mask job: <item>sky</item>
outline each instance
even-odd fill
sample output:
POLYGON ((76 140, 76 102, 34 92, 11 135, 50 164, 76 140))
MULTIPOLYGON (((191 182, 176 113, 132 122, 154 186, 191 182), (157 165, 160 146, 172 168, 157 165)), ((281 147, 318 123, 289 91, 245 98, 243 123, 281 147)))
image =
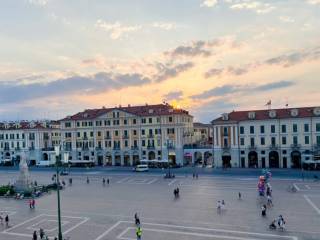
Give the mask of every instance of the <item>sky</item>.
POLYGON ((271 100, 273 108, 284 107, 320 106, 320 0, 105 0, 0 0, 0 120, 47 119, 59 119, 86 109, 93 108, 151 104, 166 102, 189 111, 194 116, 195 120, 207 123, 225 112, 236 110, 264 109, 267 102, 271 100))

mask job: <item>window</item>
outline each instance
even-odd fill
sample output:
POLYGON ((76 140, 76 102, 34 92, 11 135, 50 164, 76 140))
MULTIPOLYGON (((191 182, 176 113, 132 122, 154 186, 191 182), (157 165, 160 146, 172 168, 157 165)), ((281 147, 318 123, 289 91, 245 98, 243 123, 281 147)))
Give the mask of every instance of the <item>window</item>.
POLYGON ((287 154, 287 150, 283 150, 282 153, 282 154, 286 155, 287 154))
POLYGON ((169 122, 173 122, 173 119, 170 115, 169 120, 169 122))
POLYGON ((229 128, 225 127, 223 129, 223 134, 224 136, 228 136, 228 129, 229 128))
POLYGON ((297 136, 293 136, 293 144, 296 144, 294 145, 298 144, 298 137, 297 136))
POLYGON ((66 132, 65 134, 65 138, 71 138, 71 132, 66 132))
POLYGON ((137 120, 135 119, 133 119, 133 124, 136 124, 137 122, 137 120))
POLYGON ((309 136, 305 136, 305 144, 308 145, 310 143, 309 138, 309 136))
POLYGON ((152 118, 149 118, 148 121, 150 123, 152 123, 152 118))
POLYGON ((275 146, 276 144, 276 139, 277 138, 273 137, 271 139, 271 145, 275 146))
POLYGON ((243 146, 245 145, 244 140, 244 138, 240 138, 240 145, 243 146))
POLYGON ((102 121, 96 121, 96 126, 102 126, 102 121))
POLYGON ((281 125, 281 129, 282 133, 286 133, 286 125, 281 125))
POLYGON ((250 126, 250 134, 254 134, 254 126, 250 126))
POLYGON ((142 129, 141 131, 141 135, 145 135, 145 129, 142 129))
POLYGON ((275 125, 271 125, 271 133, 275 133, 275 125))
POLYGON ((80 132, 77 132, 77 137, 80 138, 80 132))
POLYGON ((320 123, 316 123, 316 132, 320 132, 320 123))
POLYGON ((226 138, 224 138, 224 147, 228 147, 228 139, 226 138))
POLYGON ((115 130, 114 134, 115 132, 115 136, 118 136, 119 135, 119 131, 117 130, 115 130))
POLYGON ((144 148, 145 144, 145 140, 142 140, 142 145, 144 148))
POLYGON ((168 128, 167 130, 167 134, 174 134, 175 133, 175 129, 173 128, 168 128))
POLYGON ((145 124, 146 123, 146 119, 144 118, 142 118, 141 121, 142 124, 145 124))
POLYGON ((262 124, 262 126, 260 126, 260 133, 263 134, 265 133, 265 128, 262 124))
POLYGON ((94 132, 92 130, 90 133, 90 137, 93 137, 94 136, 94 132))
POLYGON ((261 145, 265 145, 265 138, 263 137, 261 137, 261 145))
POLYGON ((71 122, 65 122, 65 128, 70 128, 71 126, 71 122))
POLYGON ((244 134, 244 127, 242 125, 240 128, 240 134, 244 134))
POLYGON ((245 151, 241 151, 241 155, 244 155, 245 153, 245 151))
POLYGON ((93 124, 91 121, 89 122, 88 123, 89 126, 93 126, 93 124))
POLYGON ((251 146, 255 146, 255 139, 254 138, 250 138, 250 144, 251 146))
POLYGON ((262 150, 261 153, 263 156, 265 154, 265 150, 262 150))
POLYGON ((124 125, 127 125, 127 119, 124 119, 124 125))
POLYGON ((128 147, 128 142, 129 141, 125 140, 125 147, 128 147))
POLYGON ((317 135, 316 140, 317 145, 320 145, 320 136, 318 136, 317 135))
POLYGON ((137 135, 137 130, 133 130, 133 135, 137 136, 135 135, 137 135))
POLYGON ((286 137, 282 137, 282 145, 286 145, 287 144, 287 140, 286 137))
POLYGON ((304 132, 309 132, 309 124, 304 124, 304 132))
POLYGON ((298 129, 297 124, 293 124, 293 131, 294 133, 298 132, 298 129))
POLYGON ((76 123, 77 127, 80 127, 80 122, 78 122, 76 123))

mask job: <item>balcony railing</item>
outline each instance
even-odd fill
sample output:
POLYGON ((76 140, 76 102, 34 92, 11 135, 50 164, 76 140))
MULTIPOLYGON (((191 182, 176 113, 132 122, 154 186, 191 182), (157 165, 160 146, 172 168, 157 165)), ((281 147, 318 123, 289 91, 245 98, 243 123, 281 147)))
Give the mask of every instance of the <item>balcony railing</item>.
POLYGON ((40 150, 45 151, 55 151, 54 148, 55 147, 45 147, 47 148, 43 148, 40 150))
POLYGON ((250 145, 246 148, 250 151, 256 151, 257 150, 257 146, 255 145, 250 145))
POLYGON ((269 147, 270 150, 276 150, 280 147, 276 144, 271 144, 269 147))
POLYGON ((301 147, 301 145, 299 144, 291 144, 291 149, 295 150, 299 150, 301 147))
POLYGON ((110 140, 112 138, 110 137, 112 136, 108 135, 104 137, 106 138, 104 139, 110 140))

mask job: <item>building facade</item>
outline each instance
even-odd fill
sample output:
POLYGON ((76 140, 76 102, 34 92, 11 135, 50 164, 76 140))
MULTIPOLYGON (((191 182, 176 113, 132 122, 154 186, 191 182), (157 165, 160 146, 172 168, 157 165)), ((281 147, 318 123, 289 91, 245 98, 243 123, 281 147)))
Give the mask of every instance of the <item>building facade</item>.
POLYGON ((215 165, 222 167, 258 167, 263 168, 267 167, 272 168, 301 168, 304 163, 313 163, 320 160, 320 107, 306 107, 304 108, 276 109, 248 111, 235 111, 228 113, 222 114, 222 116, 212 121, 212 125, 214 133, 214 140, 213 148, 215 165))
POLYGON ((168 160, 173 164, 183 165, 183 145, 190 142, 188 142, 187 134, 193 131, 193 117, 186 111, 181 109, 177 109, 167 104, 160 104, 156 105, 132 106, 110 108, 90 109, 65 118, 60 121, 61 139, 61 143, 63 146, 63 152, 69 152, 69 161, 74 164, 87 163, 94 163, 97 165, 130 166, 135 165, 142 160, 168 160))
POLYGON ((60 131, 58 122, 48 121, 22 121, 20 122, 8 122, 0 123, 0 164, 5 165, 15 165, 19 164, 22 154, 26 154, 30 165, 40 164, 43 161, 48 161, 52 159, 54 154, 53 147, 55 144, 59 144, 60 140, 60 131))

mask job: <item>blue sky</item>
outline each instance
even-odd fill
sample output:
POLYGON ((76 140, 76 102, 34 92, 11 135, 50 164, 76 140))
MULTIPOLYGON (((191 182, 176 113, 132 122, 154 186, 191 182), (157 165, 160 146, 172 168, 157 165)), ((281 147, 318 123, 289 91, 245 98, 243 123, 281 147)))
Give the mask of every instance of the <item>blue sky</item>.
POLYGON ((320 0, 175 0, 27 0, 2 0, 0 11, 0 120, 42 118, 59 118, 87 108, 132 104, 157 103, 166 100, 189 110, 197 120, 207 122, 223 112, 238 109, 264 108, 264 103, 271 99, 274 107, 282 107, 288 102, 290 106, 319 105, 320 100, 317 88, 320 84, 319 78, 320 48, 320 0))

